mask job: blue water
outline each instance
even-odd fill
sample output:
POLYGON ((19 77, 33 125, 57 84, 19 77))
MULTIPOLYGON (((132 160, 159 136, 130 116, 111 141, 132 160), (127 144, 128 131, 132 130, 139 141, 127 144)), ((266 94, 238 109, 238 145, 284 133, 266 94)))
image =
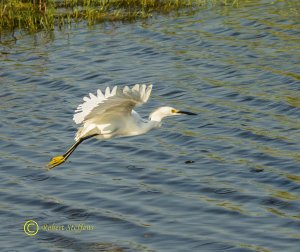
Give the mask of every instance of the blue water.
POLYGON ((1 118, 0 148, 1 164, 1 230, 1 251, 232 251, 300 251, 300 118, 300 29, 299 16, 295 15, 295 7, 282 3, 269 4, 265 3, 235 7, 214 7, 183 15, 156 16, 149 20, 130 23, 107 23, 88 27, 83 22, 63 31, 56 30, 51 34, 40 33, 33 35, 15 34, 17 41, 9 33, 2 41, 0 48, 1 118), (198 113, 198 116, 185 116, 166 119, 162 127, 145 135, 108 141, 88 140, 79 147, 65 164, 48 171, 45 166, 53 156, 64 153, 73 143, 76 126, 72 120, 73 112, 86 94, 113 85, 130 85, 136 83, 154 83, 151 100, 137 111, 145 117, 156 107, 166 105, 198 113), (78 232, 68 230, 60 231, 43 230, 43 225, 54 225, 58 226, 79 225, 93 226, 93 230, 78 232), (27 236, 22 227, 27 220, 36 220, 41 230, 34 236, 27 236))

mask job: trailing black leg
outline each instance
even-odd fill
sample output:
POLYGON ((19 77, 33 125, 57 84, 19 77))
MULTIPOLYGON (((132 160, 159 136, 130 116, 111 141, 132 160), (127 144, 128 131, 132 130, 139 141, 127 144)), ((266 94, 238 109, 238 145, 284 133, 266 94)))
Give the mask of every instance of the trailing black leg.
POLYGON ((65 162, 74 151, 79 145, 81 143, 85 140, 86 140, 93 137, 97 135, 98 134, 93 134, 95 135, 88 136, 80 139, 73 144, 65 154, 58 156, 53 157, 49 163, 47 165, 49 169, 51 169, 65 162))

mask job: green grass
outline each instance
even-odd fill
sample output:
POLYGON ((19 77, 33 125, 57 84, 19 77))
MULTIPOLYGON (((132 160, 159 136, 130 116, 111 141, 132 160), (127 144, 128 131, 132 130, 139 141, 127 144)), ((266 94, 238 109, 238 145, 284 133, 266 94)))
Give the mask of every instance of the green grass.
POLYGON ((17 28, 21 28, 27 29, 31 31, 35 31, 39 29, 53 29, 54 26, 55 14, 54 2, 52 0, 48 0, 47 4, 41 1, 41 6, 38 2, 39 0, 26 1, 18 0, 2 0, 0 6, 0 30, 13 30, 17 28))
POLYGON ((139 19, 145 19, 157 14, 168 14, 175 11, 193 10, 208 3, 212 4, 237 5, 239 0, 0 0, 0 32, 4 30, 12 31, 16 29, 23 29, 31 32, 35 32, 39 30, 53 30, 55 26, 62 27, 69 25, 74 22, 86 21, 89 26, 99 22, 114 21, 133 21, 139 19))

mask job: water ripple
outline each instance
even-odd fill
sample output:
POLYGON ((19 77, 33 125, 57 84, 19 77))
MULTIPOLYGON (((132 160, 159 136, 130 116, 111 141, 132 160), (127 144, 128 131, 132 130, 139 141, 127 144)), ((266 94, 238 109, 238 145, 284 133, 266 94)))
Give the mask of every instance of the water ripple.
POLYGON ((79 24, 66 32, 54 31, 55 38, 48 39, 41 33, 23 36, 14 44, 0 44, 1 116, 1 212, 3 228, 11 232, 2 234, 4 251, 25 249, 49 251, 56 250, 91 251, 298 251, 299 239, 300 183, 299 164, 300 160, 299 79, 299 25, 287 3, 276 2, 271 5, 259 0, 256 4, 244 3, 239 7, 226 7, 206 8, 194 14, 154 18, 146 22, 105 24, 89 29, 79 24), (109 141, 88 140, 78 147, 67 163, 48 172, 45 166, 51 156, 62 153, 72 144, 76 128, 72 121, 72 113, 87 93, 110 86, 135 83, 154 83, 153 94, 150 102, 145 106, 137 109, 145 118, 157 106, 168 105, 198 113, 196 117, 185 116, 166 119, 161 128, 140 136, 109 141), (80 224, 95 225, 95 231, 78 234, 42 231, 33 239, 25 239, 21 231, 24 221, 32 218, 41 224, 80 224))

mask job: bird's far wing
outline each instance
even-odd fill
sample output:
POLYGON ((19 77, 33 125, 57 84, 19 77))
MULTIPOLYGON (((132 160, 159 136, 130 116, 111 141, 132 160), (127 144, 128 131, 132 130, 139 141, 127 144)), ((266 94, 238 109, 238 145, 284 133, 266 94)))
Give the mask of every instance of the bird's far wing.
POLYGON ((149 98, 152 89, 152 85, 148 85, 148 87, 144 84, 137 84, 131 89, 126 86, 122 89, 121 89, 116 86, 110 91, 110 87, 107 87, 104 94, 99 90, 97 90, 97 96, 90 93, 88 97, 83 98, 84 102, 78 106, 75 112, 73 119, 77 125, 95 116, 99 117, 114 116, 124 116, 130 114, 132 110, 136 105, 140 105, 146 102, 149 98))

